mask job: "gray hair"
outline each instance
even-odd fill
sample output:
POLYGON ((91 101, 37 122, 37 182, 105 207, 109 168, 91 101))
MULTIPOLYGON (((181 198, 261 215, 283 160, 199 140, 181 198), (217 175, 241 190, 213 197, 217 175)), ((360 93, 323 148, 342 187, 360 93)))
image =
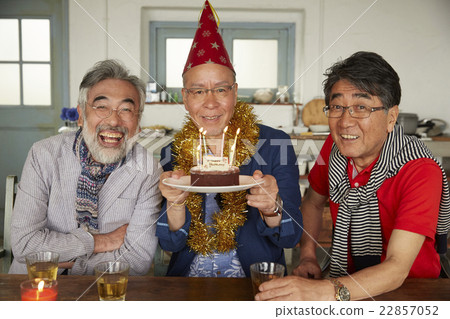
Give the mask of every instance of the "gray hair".
POLYGON ((323 83, 324 87, 325 99, 326 104, 329 105, 331 97, 331 91, 334 84, 340 80, 344 79, 348 81, 357 88, 379 98, 386 110, 400 104, 401 96, 401 89, 399 76, 389 63, 377 53, 360 51, 355 53, 347 59, 336 63, 325 72, 326 78, 323 83))
POLYGON ((133 85, 138 92, 140 97, 139 106, 139 121, 144 110, 146 95, 146 86, 144 82, 129 72, 122 63, 116 60, 109 59, 107 60, 97 62, 85 75, 79 87, 79 92, 78 103, 84 116, 88 93, 91 88, 101 81, 108 79, 117 79, 127 81, 133 85))

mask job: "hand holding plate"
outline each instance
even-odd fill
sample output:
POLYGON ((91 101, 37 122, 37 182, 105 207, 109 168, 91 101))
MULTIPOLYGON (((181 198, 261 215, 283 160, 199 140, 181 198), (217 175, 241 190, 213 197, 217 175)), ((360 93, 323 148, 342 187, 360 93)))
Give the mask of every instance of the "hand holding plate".
POLYGON ((264 175, 260 170, 256 170, 253 175, 253 179, 257 182, 263 182, 261 185, 255 186, 250 189, 250 193, 251 194, 247 195, 248 205, 258 208, 261 212, 265 212, 272 213, 276 208, 275 202, 277 197, 278 189, 277 182, 275 178, 271 175, 264 175))
POLYGON ((168 178, 175 180, 178 180, 185 175, 184 171, 180 170, 175 171, 168 171, 163 173, 160 177, 159 187, 163 196, 165 197, 167 201, 171 203, 175 203, 175 205, 183 203, 186 199, 188 197, 189 193, 164 183, 164 180, 168 178))

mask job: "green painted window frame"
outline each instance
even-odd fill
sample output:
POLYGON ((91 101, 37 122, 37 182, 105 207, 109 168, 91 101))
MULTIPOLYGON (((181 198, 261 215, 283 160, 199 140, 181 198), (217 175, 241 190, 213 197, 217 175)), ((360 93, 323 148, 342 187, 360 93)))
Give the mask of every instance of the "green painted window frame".
MULTIPOLYGON (((8 17, 0 16, 0 19, 7 19, 18 20, 19 51, 19 56, 18 60, 6 61, 0 60, 0 64, 11 64, 19 66, 20 88, 20 103, 16 105, 0 104, 0 107, 34 107, 34 104, 24 104, 24 84, 23 69, 24 65, 50 65, 50 84, 54 83, 53 82, 52 63, 52 31, 54 27, 51 17, 45 16, 14 16, 8 17), (50 59, 49 61, 36 61, 30 60, 24 61, 23 58, 22 35, 22 20, 30 20, 28 19, 43 20, 49 20, 50 59)), ((53 103, 52 98, 52 88, 50 85, 50 103, 46 105, 40 105, 40 107, 50 107, 53 103)))
MULTIPOLYGON (((219 28, 231 59, 233 61, 233 40, 238 39, 274 39, 278 40, 278 72, 277 76, 279 84, 289 85, 294 82, 295 58, 295 23, 238 23, 221 23, 219 28)), ((150 22, 149 61, 150 70, 149 74, 161 85, 166 85, 166 39, 171 38, 193 38, 197 27, 197 22, 184 22, 157 21, 150 22)), ((256 90, 239 86, 239 94, 251 96, 256 90)), ((168 87, 166 90, 180 92, 181 88, 174 88, 168 87)), ((271 88, 274 93, 277 91, 277 87, 271 88)), ((290 92, 292 97, 293 90, 291 87, 290 92)))

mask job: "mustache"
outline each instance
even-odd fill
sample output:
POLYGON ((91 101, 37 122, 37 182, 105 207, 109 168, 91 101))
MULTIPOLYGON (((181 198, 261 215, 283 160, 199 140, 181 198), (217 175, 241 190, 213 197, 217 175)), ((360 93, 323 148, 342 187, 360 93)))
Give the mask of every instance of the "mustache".
POLYGON ((128 128, 124 127, 116 127, 108 125, 98 125, 96 129, 96 134, 103 130, 116 131, 122 133, 126 136, 128 136, 128 128))

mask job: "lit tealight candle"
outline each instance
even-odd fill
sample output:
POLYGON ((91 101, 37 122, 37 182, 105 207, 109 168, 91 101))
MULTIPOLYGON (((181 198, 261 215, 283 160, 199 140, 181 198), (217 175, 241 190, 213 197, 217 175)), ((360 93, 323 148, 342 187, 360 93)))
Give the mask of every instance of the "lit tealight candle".
POLYGON ((21 301, 56 301, 57 299, 58 290, 57 289, 58 285, 56 280, 50 281, 47 279, 36 278, 34 279, 22 282, 20 286, 21 288, 21 301))

